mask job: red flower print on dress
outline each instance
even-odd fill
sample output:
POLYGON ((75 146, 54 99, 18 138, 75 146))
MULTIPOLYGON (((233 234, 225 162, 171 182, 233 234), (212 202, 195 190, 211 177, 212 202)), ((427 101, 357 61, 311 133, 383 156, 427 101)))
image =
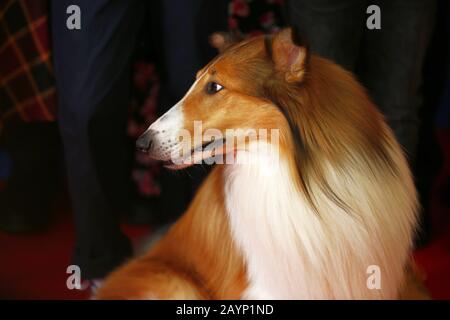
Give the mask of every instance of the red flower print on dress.
POLYGON ((275 23, 275 17, 273 12, 268 12, 261 15, 260 20, 260 22, 263 28, 268 29, 275 23))
POLYGON ((230 3, 231 9, 231 15, 235 15, 241 17, 246 17, 249 15, 250 11, 250 10, 249 6, 245 0, 234 0, 230 3))

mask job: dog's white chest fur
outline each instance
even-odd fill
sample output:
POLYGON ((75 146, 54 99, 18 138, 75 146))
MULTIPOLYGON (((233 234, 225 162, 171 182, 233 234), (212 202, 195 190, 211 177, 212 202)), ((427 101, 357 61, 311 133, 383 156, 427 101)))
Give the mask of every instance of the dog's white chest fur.
POLYGON ((238 246, 242 250, 247 267, 249 285, 242 299, 280 299, 307 298, 306 283, 303 283, 302 278, 306 270, 301 270, 303 265, 296 241, 297 237, 295 227, 296 223, 291 219, 299 219, 301 207, 294 186, 291 182, 286 164, 277 159, 272 159, 267 154, 249 164, 233 165, 226 168, 226 182, 225 186, 226 204, 230 219, 233 236, 238 246))

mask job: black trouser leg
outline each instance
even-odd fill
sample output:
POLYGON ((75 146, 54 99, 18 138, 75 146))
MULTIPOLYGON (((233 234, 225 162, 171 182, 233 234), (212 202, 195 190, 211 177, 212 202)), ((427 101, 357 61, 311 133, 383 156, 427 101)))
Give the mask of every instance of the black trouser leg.
POLYGON ((376 103, 380 108, 412 163, 414 159, 417 145, 419 123, 418 110, 422 102, 421 85, 424 58, 429 41, 435 14, 435 2, 431 0, 389 0, 385 1, 374 1, 381 9, 381 30, 366 31, 364 44, 363 71, 362 79, 376 103))
POLYGON ((120 263, 132 252, 129 241, 120 230, 118 220, 119 213, 126 208, 129 178, 127 165, 129 153, 127 149, 125 130, 128 109, 130 101, 130 59, 137 33, 142 21, 146 5, 144 1, 132 0, 118 0, 114 1, 100 0, 60 0, 52 2, 52 24, 54 61, 59 99, 58 120, 64 147, 69 186, 76 223, 76 236, 75 263, 81 267, 83 277, 88 278, 102 277, 120 263), (66 27, 67 7, 74 4, 81 8, 81 30, 70 30, 66 27))

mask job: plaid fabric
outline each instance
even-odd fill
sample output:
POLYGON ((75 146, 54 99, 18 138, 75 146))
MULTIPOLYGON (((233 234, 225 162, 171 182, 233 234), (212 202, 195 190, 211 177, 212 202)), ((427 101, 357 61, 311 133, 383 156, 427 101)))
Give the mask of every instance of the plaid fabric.
POLYGON ((54 120, 55 116, 56 98, 54 81, 51 62, 48 26, 48 0, 0 0, 0 128, 7 118, 16 117, 26 122, 45 121, 54 120))

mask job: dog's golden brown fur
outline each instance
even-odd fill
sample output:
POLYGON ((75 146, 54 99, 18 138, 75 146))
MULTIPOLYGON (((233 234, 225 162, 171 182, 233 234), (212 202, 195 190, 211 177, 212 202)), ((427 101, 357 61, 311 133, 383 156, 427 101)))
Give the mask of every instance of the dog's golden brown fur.
POLYGON ((405 159, 392 133, 362 87, 352 75, 330 61, 309 53, 306 47, 294 43, 289 28, 273 36, 258 37, 231 46, 198 73, 196 82, 177 108, 182 114, 182 128, 193 131, 193 120, 203 121, 203 129, 256 128, 279 129, 281 162, 276 175, 269 180, 261 175, 261 167, 250 169, 237 165, 217 165, 204 183, 187 211, 156 246, 145 255, 131 261, 111 274, 98 293, 97 298, 176 299, 311 298, 398 298, 405 281, 405 269, 409 262, 418 205, 414 185, 405 159), (377 265, 381 271, 381 289, 367 288, 367 267, 377 265), (214 95, 205 94, 204 86, 213 80, 226 88, 214 95))

